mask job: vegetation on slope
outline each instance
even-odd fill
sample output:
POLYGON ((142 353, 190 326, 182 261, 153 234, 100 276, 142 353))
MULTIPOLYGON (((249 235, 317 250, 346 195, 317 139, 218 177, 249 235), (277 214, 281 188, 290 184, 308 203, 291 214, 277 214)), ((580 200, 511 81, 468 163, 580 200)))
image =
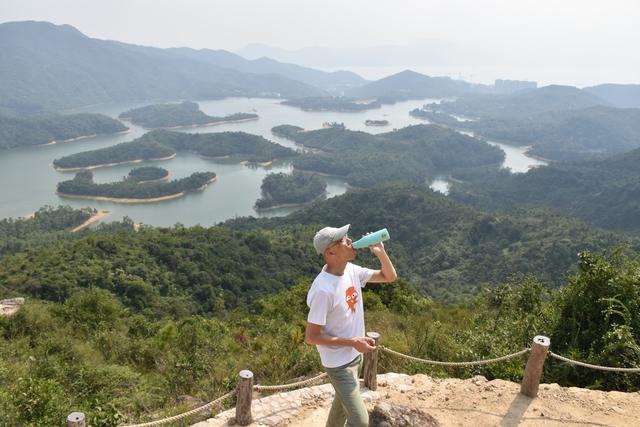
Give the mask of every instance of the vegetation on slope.
POLYGON ((640 148, 631 152, 621 154, 600 160, 557 164, 532 170, 525 174, 512 174, 504 172, 490 173, 474 177, 474 181, 454 184, 450 192, 452 198, 483 209, 510 209, 525 206, 545 206, 554 208, 566 214, 580 218, 596 226, 608 229, 636 233, 640 230, 640 179, 637 173, 637 166, 640 162, 640 148))
POLYGON ((44 206, 34 213, 32 217, 14 219, 10 218, 0 220, 0 257, 20 251, 27 247, 46 245, 51 241, 66 235, 68 231, 80 225, 97 212, 94 208, 73 209, 68 206, 44 206))
POLYGON ((169 176, 169 172, 163 168, 151 166, 146 166, 132 169, 128 175, 128 179, 133 180, 137 182, 154 181, 165 179, 169 176))
POLYGON ((120 132, 128 129, 118 121, 106 116, 98 114, 75 114, 71 115, 61 115, 21 118, 0 117, 0 149, 26 146, 47 144, 54 141, 58 142, 71 139, 87 136, 120 132))
POLYGON ((556 111, 577 110, 597 106, 609 105, 606 102, 594 95, 571 86, 550 85, 533 90, 519 92, 506 95, 469 95, 461 97, 453 101, 445 101, 439 104, 430 104, 429 107, 436 111, 441 111, 473 118, 495 118, 535 114, 556 111))
POLYGON ((179 151, 192 151, 206 157, 230 157, 238 161, 265 162, 295 156, 295 151, 271 142, 260 136, 239 132, 230 132, 194 134, 163 130, 154 130, 132 141, 101 149, 77 153, 54 160, 54 167, 59 168, 90 168, 106 164, 146 160, 159 159, 174 155, 179 151))
MULTIPOLYGON (((76 291, 62 302, 50 303, 29 299, 24 308, 11 318, 0 318, 0 423, 11 425, 60 425, 71 410, 82 409, 93 426, 113 426, 120 423, 156 420, 188 409, 178 397, 188 395, 207 402, 234 388, 239 369, 251 368, 259 384, 280 384, 321 371, 316 349, 303 343, 306 314, 305 296, 311 279, 305 279, 281 294, 260 299, 248 310, 236 310, 221 316, 198 316, 162 311, 163 306, 144 310, 122 306, 127 299, 117 285, 110 290, 91 287, 76 291)), ((580 258, 579 271, 561 292, 551 292, 531 276, 517 276, 493 289, 486 289, 473 303, 465 306, 441 306, 417 294, 409 284, 371 285, 363 293, 368 330, 380 331, 383 345, 414 356, 445 361, 465 361, 501 356, 529 346, 534 335, 549 335, 554 352, 591 363, 627 367, 640 365, 638 280, 640 268, 637 262, 615 255, 608 258, 584 252, 580 258)), ((521 359, 474 367, 456 368, 430 367, 382 355, 378 372, 426 373, 440 377, 468 377, 475 375, 520 381, 525 360, 521 359)), ((541 381, 608 390, 636 390, 640 383, 637 375, 606 373, 575 367, 548 359, 541 381)), ((114 269, 112 277, 132 281, 125 274, 114 269)))
POLYGON ((166 182, 141 182, 135 177, 129 177, 119 182, 98 184, 93 181, 93 172, 85 170, 77 173, 73 179, 57 183, 57 194, 64 196, 79 196, 91 198, 127 199, 131 201, 141 201, 181 195, 185 193, 199 190, 216 178, 216 174, 212 172, 197 172, 188 177, 166 182))
POLYGON ((255 206, 258 209, 265 209, 281 205, 302 204, 312 201, 326 194, 326 182, 317 175, 302 173, 294 171, 293 174, 278 173, 268 174, 263 180, 261 187, 261 192, 262 196, 256 201, 255 206))
POLYGON ((316 151, 305 153, 293 161, 295 169, 311 171, 344 177, 350 185, 358 187, 370 187, 382 182, 399 181, 418 184, 439 174, 446 173, 455 175, 456 170, 473 167, 497 168, 505 154, 499 149, 478 140, 438 126, 430 125, 411 126, 399 130, 377 135, 356 131, 351 131, 339 126, 325 129, 302 131, 297 127, 288 125, 273 127, 274 134, 288 138, 316 151))
MULTIPOLYGON (((354 191, 313 204, 283 218, 257 219, 242 218, 228 221, 227 225, 239 230, 255 230, 270 229, 276 231, 305 224, 309 243, 319 226, 351 223, 353 237, 387 227, 392 237, 387 245, 403 277, 411 281, 423 293, 442 301, 460 301, 477 293, 482 284, 502 282, 515 273, 531 273, 554 288, 566 282, 566 272, 575 272, 575 254, 584 250, 599 251, 622 244, 630 245, 633 253, 640 251, 640 242, 636 239, 598 230, 584 223, 544 209, 511 208, 508 213, 488 213, 469 208, 423 186, 385 184, 370 189, 354 191)), ((374 262, 365 250, 360 255, 367 262, 374 262)))
POLYGON ((156 104, 146 106, 129 110, 120 114, 119 119, 128 120, 134 123, 149 129, 213 124, 223 122, 238 121, 257 118, 257 114, 241 113, 237 113, 223 117, 214 117, 206 115, 199 108, 199 104, 192 102, 184 101, 180 103, 156 104))
POLYGON ((460 96, 464 94, 488 92, 491 88, 483 85, 473 84, 460 80, 454 80, 448 77, 432 77, 406 70, 401 72, 347 91, 347 95, 362 99, 376 98, 379 102, 390 103, 411 99, 438 98, 448 98, 460 96))
POLYGON ((445 113, 419 109, 411 111, 412 115, 454 128, 472 131, 477 135, 515 145, 532 146, 531 153, 548 159, 564 161, 585 159, 594 157, 615 154, 631 150, 640 146, 640 109, 623 109, 598 106, 584 109, 559 111, 528 115, 481 119, 474 121, 459 121, 445 113))
POLYGON ((166 158, 175 155, 176 151, 172 148, 154 141, 139 138, 131 142, 120 143, 106 148, 76 153, 54 160, 53 164, 56 169, 76 169, 100 167, 104 165, 108 166, 114 164, 134 162, 146 160, 154 160, 166 158))
POLYGON ((188 58, 169 49, 161 49, 90 38, 71 26, 32 21, 28 22, 12 22, 0 24, 0 49, 3 53, 3 66, 0 70, 0 109, 24 111, 42 106, 46 110, 57 110, 101 103, 124 102, 148 100, 197 99, 212 99, 230 96, 256 96, 289 97, 320 96, 324 94, 323 90, 277 74, 261 74, 245 73, 212 64, 201 58, 188 58))

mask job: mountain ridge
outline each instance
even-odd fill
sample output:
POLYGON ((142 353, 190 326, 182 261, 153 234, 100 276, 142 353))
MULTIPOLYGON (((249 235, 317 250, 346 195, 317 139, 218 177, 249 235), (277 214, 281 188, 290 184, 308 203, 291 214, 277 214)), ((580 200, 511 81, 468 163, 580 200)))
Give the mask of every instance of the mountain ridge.
POLYGON ((209 99, 233 96, 267 96, 289 98, 293 97, 326 95, 326 91, 296 80, 290 79, 281 74, 267 74, 245 73, 199 60, 178 55, 171 50, 142 46, 115 41, 90 38, 71 26, 34 21, 0 23, 0 45, 6 65, 0 69, 0 112, 19 109, 21 105, 41 105, 52 111, 99 103, 141 100, 209 99))

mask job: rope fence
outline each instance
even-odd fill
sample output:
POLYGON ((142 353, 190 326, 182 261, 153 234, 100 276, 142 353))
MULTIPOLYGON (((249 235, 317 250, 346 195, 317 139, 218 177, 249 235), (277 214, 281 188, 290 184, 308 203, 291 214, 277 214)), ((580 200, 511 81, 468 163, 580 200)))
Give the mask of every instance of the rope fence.
POLYGON ((158 426, 167 424, 181 420, 188 417, 192 416, 210 409, 217 404, 232 396, 237 392, 232 391, 200 407, 181 414, 160 420, 151 422, 122 426, 125 427, 147 427, 158 426))
POLYGON ((327 373, 322 373, 310 379, 283 385, 269 385, 265 386, 259 385, 254 385, 253 388, 256 391, 278 391, 296 388, 315 382, 327 377, 327 373))
MULTIPOLYGON (((377 367, 379 352, 384 352, 391 355, 415 362, 440 366, 459 367, 483 365, 504 361, 529 354, 523 375, 520 393, 533 398, 537 396, 544 363, 548 355, 563 362, 582 367, 610 372, 633 373, 640 373, 640 368, 624 368, 595 365, 573 360, 549 351, 550 339, 544 336, 538 336, 534 337, 531 347, 509 354, 495 358, 475 361, 447 362, 424 359, 398 352, 378 343, 381 334, 374 332, 368 332, 367 336, 374 339, 376 344, 376 350, 364 354, 364 370, 363 375, 365 387, 373 391, 377 390, 377 367)), ((220 404, 226 399, 236 396, 236 412, 235 423, 241 426, 249 425, 253 421, 251 409, 253 392, 270 391, 274 392, 301 387, 325 379, 328 374, 322 373, 308 379, 287 384, 279 385, 263 385, 253 384, 253 373, 248 370, 244 370, 239 373, 240 379, 236 390, 229 392, 218 398, 202 406, 178 415, 155 421, 138 424, 125 425, 121 427, 146 427, 159 426, 173 423, 211 409, 220 404)), ((85 415, 80 412, 72 412, 67 419, 67 427, 85 427, 85 415)))
POLYGON ((610 367, 598 365, 589 364, 584 362, 576 361, 549 351, 549 355, 552 357, 567 363, 574 365, 592 369, 612 372, 633 373, 640 373, 640 368, 630 368, 610 367))
POLYGON ((476 361, 458 362, 446 362, 423 359, 398 352, 390 349, 384 346, 378 346, 383 352, 409 360, 422 363, 433 365, 453 367, 457 367, 474 366, 494 363, 514 358, 528 353, 532 349, 527 348, 517 352, 496 358, 476 361))

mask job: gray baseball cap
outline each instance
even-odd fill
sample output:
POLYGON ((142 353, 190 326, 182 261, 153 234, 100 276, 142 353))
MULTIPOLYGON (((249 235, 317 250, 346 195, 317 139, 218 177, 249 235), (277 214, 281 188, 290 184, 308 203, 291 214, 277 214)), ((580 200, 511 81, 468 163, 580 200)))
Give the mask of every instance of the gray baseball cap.
POLYGON ((339 228, 330 227, 326 227, 318 231, 315 235, 313 241, 314 246, 318 254, 323 254, 326 249, 334 242, 341 240, 345 236, 346 236, 350 227, 350 223, 344 226, 339 228))

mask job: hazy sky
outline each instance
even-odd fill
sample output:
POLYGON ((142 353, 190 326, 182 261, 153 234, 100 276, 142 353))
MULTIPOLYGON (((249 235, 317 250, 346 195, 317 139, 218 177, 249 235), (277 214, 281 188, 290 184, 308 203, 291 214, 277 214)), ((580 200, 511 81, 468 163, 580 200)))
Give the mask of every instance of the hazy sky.
POLYGON ((31 20, 44 20, 60 24, 70 24, 92 37, 160 47, 183 46, 235 50, 249 43, 260 43, 290 49, 312 46, 341 47, 370 47, 383 45, 408 44, 421 40, 438 40, 458 44, 490 57, 511 56, 512 66, 605 68, 622 76, 616 79, 640 82, 640 0, 395 0, 391 1, 365 0, 253 0, 99 0, 0 0, 0 21, 31 20))

